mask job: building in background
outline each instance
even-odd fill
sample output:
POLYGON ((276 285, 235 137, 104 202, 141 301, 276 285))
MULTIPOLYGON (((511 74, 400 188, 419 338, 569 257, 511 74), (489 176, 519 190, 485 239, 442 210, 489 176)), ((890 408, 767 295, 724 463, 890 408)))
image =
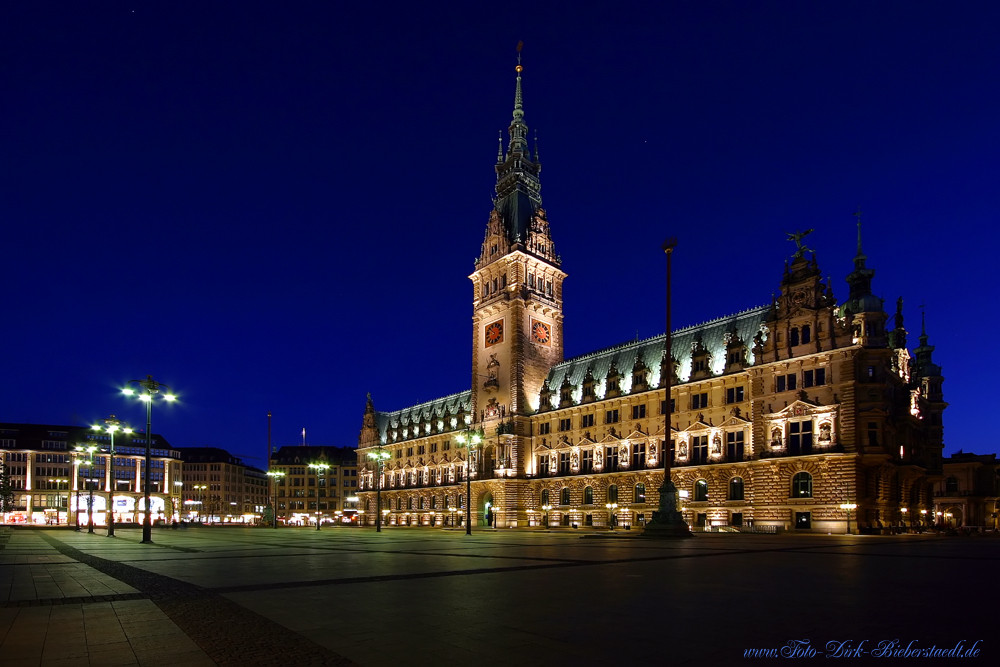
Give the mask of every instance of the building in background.
MULTIPOLYGON (((694 526, 723 529, 885 532, 929 526, 933 485, 941 477, 943 378, 924 328, 911 356, 899 300, 891 317, 872 289, 874 274, 863 251, 859 214, 854 268, 847 274, 848 298, 839 298, 801 233, 790 235, 797 247, 783 267, 773 266, 778 296, 747 294, 748 302, 762 305, 673 332, 669 353, 663 336, 626 343, 564 361, 563 271, 541 195, 539 152, 529 150, 518 64, 508 145, 496 155, 496 195, 473 273, 472 387, 443 398, 390 412, 378 411, 368 396, 358 448, 366 523, 381 511, 390 525, 461 525, 466 503, 466 474, 470 475, 473 522, 501 527, 550 526, 631 526, 644 523, 658 506, 664 455, 672 456, 672 479, 681 491, 685 519, 694 526), (664 398, 667 375, 671 378, 670 406, 664 398), (374 462, 373 454, 388 455, 380 469, 374 462), (666 432, 665 409, 672 412, 670 433, 666 432)), ((595 258, 594 270, 606 271, 625 288, 650 291, 650 308, 663 309, 662 274, 651 267, 595 258)), ((741 262, 729 263, 719 241, 677 249, 705 257, 705 270, 732 271, 734 290, 753 250, 740 240, 741 262)), ((628 317, 606 304, 594 303, 586 318, 628 317)))
MULTIPOLYGON (((106 526, 109 495, 116 523, 139 523, 143 520, 145 435, 141 433, 115 435, 115 461, 110 460, 110 436, 88 427, 10 423, 0 423, 0 455, 14 491, 14 507, 3 515, 7 523, 87 525, 89 508, 95 525, 106 526)), ((161 436, 154 433, 151 444, 150 499, 154 521, 168 521, 177 516, 180 497, 174 482, 182 480, 180 454, 161 436)))
POLYGON ((272 474, 271 496, 276 504, 278 522, 288 525, 315 525, 318 519, 321 523, 358 524, 358 481, 357 454, 355 448, 326 446, 297 445, 280 447, 271 455, 268 473, 272 474))
POLYGON ((181 515, 184 520, 215 523, 259 523, 269 502, 268 479, 263 471, 244 464, 241 459, 220 448, 210 447, 184 447, 178 449, 184 464, 184 478, 181 485, 182 501, 181 515))
POLYGON ((934 484, 934 520, 942 528, 962 528, 968 530, 997 530, 1000 511, 1000 467, 995 454, 978 455, 959 451, 943 461, 943 478, 934 484))

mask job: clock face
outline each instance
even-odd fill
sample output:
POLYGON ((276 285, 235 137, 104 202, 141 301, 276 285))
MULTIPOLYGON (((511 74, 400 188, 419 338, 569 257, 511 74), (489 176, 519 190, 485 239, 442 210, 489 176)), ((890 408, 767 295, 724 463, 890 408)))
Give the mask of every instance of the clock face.
POLYGON ((533 340, 537 343, 546 345, 550 344, 551 338, 551 333, 550 326, 542 321, 532 320, 531 327, 531 335, 533 340))
POLYGON ((487 347, 503 342, 503 320, 498 320, 486 326, 485 331, 485 343, 487 347))

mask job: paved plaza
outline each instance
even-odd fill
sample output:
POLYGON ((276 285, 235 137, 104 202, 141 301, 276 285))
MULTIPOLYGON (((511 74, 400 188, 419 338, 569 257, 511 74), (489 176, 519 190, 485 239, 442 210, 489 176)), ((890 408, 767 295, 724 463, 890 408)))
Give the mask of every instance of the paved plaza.
POLYGON ((927 536, 881 537, 707 534, 681 541, 653 541, 626 534, 481 530, 470 537, 459 531, 389 528, 380 533, 359 528, 295 529, 197 527, 180 530, 155 530, 153 545, 141 545, 139 530, 119 529, 115 538, 67 529, 0 529, 0 665, 21 665, 478 665, 593 664, 720 665, 775 662, 781 657, 745 657, 745 650, 777 650, 795 639, 820 652, 806 663, 824 659, 833 640, 863 652, 849 664, 914 662, 892 652, 875 658, 879 642, 898 640, 900 648, 979 648, 972 664, 997 664, 995 598, 1000 539, 927 536))

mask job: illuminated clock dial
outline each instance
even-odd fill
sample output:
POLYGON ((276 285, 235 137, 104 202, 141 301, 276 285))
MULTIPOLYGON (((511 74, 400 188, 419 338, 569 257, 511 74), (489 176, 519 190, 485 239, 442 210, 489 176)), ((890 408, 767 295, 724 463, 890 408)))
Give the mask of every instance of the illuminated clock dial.
POLYGON ((488 325, 485 330, 485 342, 487 347, 503 342, 503 323, 501 319, 488 325))
POLYGON ((543 322, 537 321, 532 322, 531 334, 534 341, 541 344, 549 344, 551 337, 550 326, 543 322))

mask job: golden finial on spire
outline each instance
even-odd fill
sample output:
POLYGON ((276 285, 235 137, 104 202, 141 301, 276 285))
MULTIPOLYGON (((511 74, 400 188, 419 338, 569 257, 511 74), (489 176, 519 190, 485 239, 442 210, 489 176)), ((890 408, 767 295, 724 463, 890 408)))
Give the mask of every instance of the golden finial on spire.
POLYGON ((516 47, 517 53, 517 59, 518 63, 515 68, 515 72, 519 73, 523 71, 523 68, 521 64, 521 53, 524 43, 520 39, 516 47))

